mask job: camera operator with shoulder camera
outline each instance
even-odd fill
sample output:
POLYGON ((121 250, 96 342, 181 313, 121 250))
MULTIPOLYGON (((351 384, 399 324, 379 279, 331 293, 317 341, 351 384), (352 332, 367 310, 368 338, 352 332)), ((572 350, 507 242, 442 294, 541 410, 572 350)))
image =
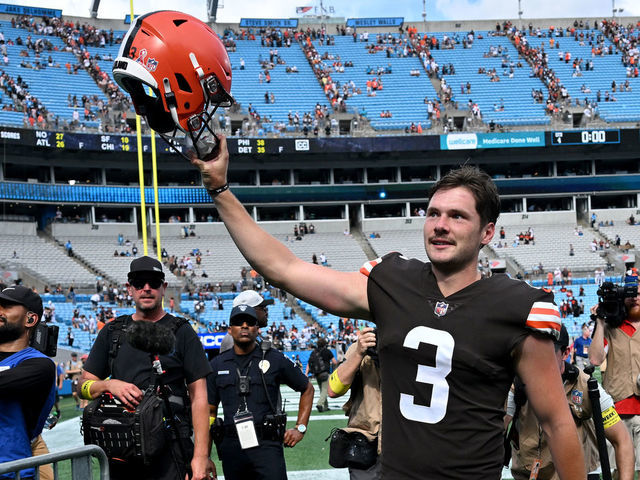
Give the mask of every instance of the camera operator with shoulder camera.
POLYGON ((192 480, 203 480, 215 473, 215 467, 209 458, 208 413, 206 378, 211 371, 201 342, 187 321, 166 313, 161 304, 167 285, 161 263, 155 259, 144 256, 131 261, 127 288, 135 303, 135 313, 120 317, 106 324, 98 335, 85 364, 79 389, 84 398, 98 400, 90 403, 83 414, 83 427, 86 443, 95 443, 105 449, 109 458, 111 480, 184 480, 188 471, 192 480), (145 405, 154 405, 158 415, 146 423, 135 424, 114 442, 109 441, 114 435, 100 436, 101 432, 106 432, 114 422, 126 423, 131 417, 147 418, 145 405), (114 417, 96 425, 97 420, 110 411, 114 417), (193 431, 194 441, 190 438, 193 431))
POLYGON ((288 359, 264 340, 259 346, 256 341, 260 324, 260 315, 254 307, 242 303, 232 309, 229 322, 229 332, 234 342, 233 347, 214 358, 211 363, 213 371, 207 380, 210 414, 214 419, 211 436, 216 445, 218 457, 222 463, 225 479, 230 480, 260 479, 264 480, 287 479, 283 445, 293 447, 304 438, 313 402, 314 388, 304 374, 288 359), (286 414, 281 408, 280 384, 285 384, 300 393, 297 420, 294 428, 286 429, 286 414), (220 402, 224 411, 224 418, 216 418, 220 402))
POLYGON ((345 361, 330 375, 328 393, 331 398, 340 397, 350 390, 352 395, 342 408, 349 418, 347 428, 339 429, 332 435, 330 455, 330 464, 337 468, 349 467, 350 480, 377 480, 381 478, 380 456, 381 450, 381 435, 380 431, 382 416, 379 362, 376 346, 376 331, 369 326, 358 332, 358 340, 349 347, 345 355, 345 361))
POLYGON ((622 287, 605 282, 598 292, 600 299, 599 304, 591 308, 592 317, 596 318, 596 324, 589 353, 589 359, 592 365, 599 366, 607 359, 606 371, 602 372, 602 381, 604 389, 611 395, 615 403, 615 407, 631 436, 635 453, 635 471, 640 472, 640 296, 637 289, 637 277, 631 277, 631 282, 622 287))
MULTIPOLYGON (((585 465, 588 475, 587 480, 600 480, 600 475, 596 471, 599 466, 598 443, 595 422, 595 415, 600 414, 605 438, 612 444, 618 465, 619 480, 633 480, 633 451, 630 438, 615 409, 611 397, 598 385, 599 408, 594 408, 590 394, 588 382, 590 377, 575 365, 570 364, 566 361, 570 354, 569 337, 566 327, 563 325, 558 339, 553 342, 557 363, 560 371, 567 400, 584 451, 585 465)), ((538 480, 555 480, 559 478, 548 447, 548 438, 542 430, 533 410, 528 402, 524 384, 516 378, 513 389, 509 392, 505 420, 505 426, 514 421, 507 437, 512 446, 511 471, 515 480, 526 480, 534 477, 538 480)))
MULTIPOLYGON (((56 366, 53 361, 39 351, 28 345, 43 314, 42 302, 39 295, 28 288, 17 285, 6 288, 0 292, 0 463, 25 458, 32 456, 32 443, 40 434, 54 402, 55 392, 56 366)), ((32 478, 36 475, 34 467, 20 471, 20 478, 32 478)), ((7 474, 1 478, 13 478, 14 474, 7 474)))

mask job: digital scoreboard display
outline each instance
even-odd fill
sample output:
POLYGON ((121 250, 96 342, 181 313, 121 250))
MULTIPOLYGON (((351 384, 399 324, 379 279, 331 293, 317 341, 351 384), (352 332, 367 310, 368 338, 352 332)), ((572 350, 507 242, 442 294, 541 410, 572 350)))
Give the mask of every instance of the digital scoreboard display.
POLYGON ((621 141, 620 129, 593 129, 591 130, 565 131, 553 131, 551 137, 551 144, 555 146, 568 145, 611 144, 619 144, 621 141))

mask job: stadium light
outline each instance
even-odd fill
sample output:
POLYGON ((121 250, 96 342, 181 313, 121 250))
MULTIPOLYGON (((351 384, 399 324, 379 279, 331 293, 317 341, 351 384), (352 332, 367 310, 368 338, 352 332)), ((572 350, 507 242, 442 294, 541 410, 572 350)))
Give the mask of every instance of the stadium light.
POLYGON ((424 0, 422 1, 423 5, 423 13, 422 11, 423 22, 427 23, 426 22, 426 15, 427 17, 426 10, 426 0, 424 0))
POLYGON ((379 192, 379 198, 381 199, 385 199, 386 197, 386 192, 383 190, 379 192))
POLYGON ((522 16, 523 12, 521 2, 521 0, 518 0, 518 12, 519 20, 522 20, 522 16))

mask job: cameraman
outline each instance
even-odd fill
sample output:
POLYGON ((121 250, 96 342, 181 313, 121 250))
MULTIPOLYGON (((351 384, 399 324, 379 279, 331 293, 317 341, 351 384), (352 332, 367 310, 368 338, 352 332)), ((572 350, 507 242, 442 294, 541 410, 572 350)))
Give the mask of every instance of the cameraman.
POLYGON ((183 480, 190 466, 193 480, 202 480, 209 477, 214 468, 208 454, 208 408, 206 390, 206 377, 211 371, 201 343, 189 324, 164 311, 162 302, 167 286, 161 262, 146 255, 133 260, 130 265, 127 288, 135 303, 135 313, 111 321, 99 332, 85 365, 79 388, 85 398, 99 398, 103 392, 109 392, 120 400, 128 409, 133 410, 142 401, 143 393, 153 380, 150 354, 134 347, 123 333, 124 328, 132 325, 136 322, 151 322, 174 331, 175 337, 174 351, 168 355, 160 355, 164 382, 173 391, 169 401, 178 420, 177 430, 149 466, 139 459, 109 459, 111 480, 183 480), (192 429, 194 436, 194 443, 190 438, 192 429), (187 458, 182 458, 183 449, 187 458))
POLYGON ((596 326, 593 334, 589 357, 590 363, 598 367, 607 359, 606 371, 602 373, 602 382, 605 389, 612 397, 615 403, 615 407, 631 436, 635 453, 635 471, 640 473, 640 294, 632 298, 625 298, 626 316, 622 322, 606 322, 600 317, 598 306, 592 306, 591 311, 592 315, 596 317, 596 326))
MULTIPOLYGON (((513 391, 509 391, 505 420, 506 427, 512 419, 513 424, 508 436, 512 443, 512 454, 511 471, 515 480, 526 480, 532 478, 537 463, 537 480, 553 480, 558 478, 548 445, 548 438, 543 432, 532 408, 527 400, 524 383, 516 380, 513 391)), ((589 376, 577 367, 566 362, 570 354, 569 337, 566 327, 562 326, 559 338, 554 341, 555 355, 562 379, 568 405, 577 428, 580 441, 583 447, 587 472, 594 472, 598 467, 598 453, 592 404, 588 390, 589 376)), ((619 480, 633 480, 633 451, 629 434, 623 425, 614 407, 611 397, 599 385, 600 409, 606 438, 613 445, 618 466, 619 480)), ((600 474, 590 473, 587 480, 600 479, 600 474)))
MULTIPOLYGON (((48 357, 29 346, 30 338, 43 313, 42 301, 39 295, 26 287, 17 285, 6 288, 0 292, 0 463, 31 457, 32 453, 31 442, 39 436, 54 402, 55 392, 56 366, 48 357)), ((33 478, 35 474, 34 467, 20 471, 21 478, 33 478)), ((1 478, 13 478, 10 473, 1 478)))
POLYGON ((381 469, 379 461, 381 452, 380 431, 382 413, 381 402, 379 362, 377 357, 376 344, 376 331, 370 327, 366 327, 358 332, 358 340, 350 346, 345 355, 345 360, 329 377, 328 395, 332 398, 340 397, 351 389, 351 396, 342 408, 349 417, 347 428, 343 429, 347 432, 361 432, 370 443, 375 443, 378 456, 376 463, 367 469, 357 469, 349 467, 350 480, 377 480, 381 478, 381 469))

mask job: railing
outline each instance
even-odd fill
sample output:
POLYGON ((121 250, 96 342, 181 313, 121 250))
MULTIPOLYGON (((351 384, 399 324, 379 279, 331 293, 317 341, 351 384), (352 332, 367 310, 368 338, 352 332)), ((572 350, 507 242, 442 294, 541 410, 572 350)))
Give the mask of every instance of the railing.
POLYGON ((20 471, 29 468, 36 468, 36 480, 40 478, 39 472, 37 467, 53 463, 54 479, 59 480, 57 462, 67 460, 71 460, 71 480, 93 480, 92 467, 92 457, 96 457, 99 463, 100 470, 99 475, 100 480, 110 480, 108 460, 104 451, 99 447, 95 445, 90 445, 48 454, 2 463, 0 463, 0 475, 12 472, 16 474, 15 479, 20 480, 20 471))

